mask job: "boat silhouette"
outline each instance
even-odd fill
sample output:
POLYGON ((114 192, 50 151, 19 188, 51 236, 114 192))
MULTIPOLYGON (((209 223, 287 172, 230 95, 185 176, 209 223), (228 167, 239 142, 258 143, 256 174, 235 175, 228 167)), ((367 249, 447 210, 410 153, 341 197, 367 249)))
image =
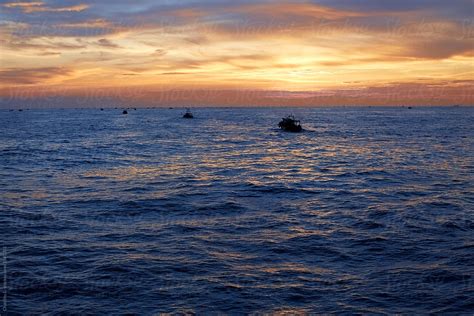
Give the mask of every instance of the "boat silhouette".
POLYGON ((187 109, 184 115, 183 114, 183 118, 190 119, 194 118, 193 114, 191 113, 190 109, 187 109))
POLYGON ((298 119, 297 121, 293 115, 288 115, 287 117, 283 118, 282 117, 282 121, 280 121, 278 125, 282 130, 290 132, 301 132, 303 129, 298 119))

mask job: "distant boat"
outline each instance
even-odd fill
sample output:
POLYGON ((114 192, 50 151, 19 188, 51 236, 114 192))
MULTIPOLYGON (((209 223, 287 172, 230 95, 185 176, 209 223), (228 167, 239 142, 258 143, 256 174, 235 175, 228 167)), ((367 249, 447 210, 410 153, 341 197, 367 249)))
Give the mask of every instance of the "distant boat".
POLYGON ((126 115, 127 114, 129 113, 125 110, 123 110, 122 114, 126 115))
POLYGON ((183 116, 183 118, 190 119, 194 118, 194 117, 190 110, 188 108, 183 116))
POLYGON ((303 129, 298 119, 297 121, 293 115, 290 115, 285 118, 282 118, 282 122, 281 120, 278 125, 282 130, 290 132, 296 132, 294 133, 301 132, 303 129))

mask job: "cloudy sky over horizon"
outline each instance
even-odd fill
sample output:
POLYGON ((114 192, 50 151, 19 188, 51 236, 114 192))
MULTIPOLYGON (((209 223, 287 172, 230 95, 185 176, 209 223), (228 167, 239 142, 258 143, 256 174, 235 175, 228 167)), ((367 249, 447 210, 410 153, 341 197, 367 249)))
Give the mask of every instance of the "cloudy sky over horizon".
POLYGON ((148 0, 124 1, 61 0, 23 1, 0 0, 0 44, 0 96, 6 98, 21 95, 38 96, 42 95, 81 96, 97 93, 113 97, 120 91, 134 89, 141 92, 127 95, 148 102, 164 91, 201 91, 194 94, 182 93, 179 101, 190 103, 212 103, 224 105, 257 105, 274 103, 304 105, 333 104, 473 104, 474 4, 472 0, 443 1, 439 0, 357 1, 334 0, 304 1, 228 1, 214 0, 156 1, 148 0), (202 91, 221 91, 207 95, 202 91), (238 98, 246 90, 245 98, 238 98))

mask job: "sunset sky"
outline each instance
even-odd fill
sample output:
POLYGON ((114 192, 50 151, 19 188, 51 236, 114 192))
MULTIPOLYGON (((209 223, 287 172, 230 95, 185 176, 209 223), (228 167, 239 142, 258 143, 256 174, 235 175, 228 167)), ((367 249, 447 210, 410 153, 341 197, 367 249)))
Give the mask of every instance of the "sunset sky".
POLYGON ((0 92, 2 107, 32 99, 45 103, 58 98, 88 100, 97 105, 110 99, 154 106, 179 105, 397 105, 474 105, 474 0, 358 0, 271 1, 169 0, 62 0, 22 1, 0 0, 1 19, 0 26, 0 92))

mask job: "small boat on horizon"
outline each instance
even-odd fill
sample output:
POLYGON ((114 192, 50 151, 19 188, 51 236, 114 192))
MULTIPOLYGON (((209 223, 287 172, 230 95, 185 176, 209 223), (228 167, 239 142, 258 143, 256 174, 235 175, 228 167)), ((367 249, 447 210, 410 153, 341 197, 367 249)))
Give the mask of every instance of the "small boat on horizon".
POLYGON ((184 115, 183 114, 183 118, 190 119, 194 118, 193 114, 191 113, 190 109, 187 109, 184 115))
POLYGON ((278 125, 282 130, 289 132, 292 132, 297 133, 302 131, 303 129, 299 120, 296 120, 294 116, 289 114, 286 118, 282 118, 282 122, 281 120, 278 125))

